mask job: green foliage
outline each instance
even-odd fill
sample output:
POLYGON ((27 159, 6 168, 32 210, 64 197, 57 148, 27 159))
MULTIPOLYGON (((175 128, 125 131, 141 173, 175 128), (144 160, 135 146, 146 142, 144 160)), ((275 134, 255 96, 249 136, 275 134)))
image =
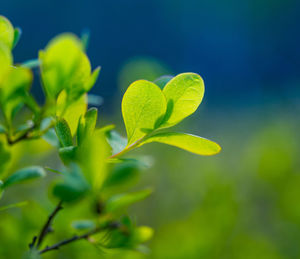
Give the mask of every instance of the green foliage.
MULTIPOLYGON (((107 249, 118 248, 138 250, 145 250, 141 244, 149 240, 154 232, 148 227, 135 225, 126 214, 129 206, 146 198, 152 193, 151 189, 133 192, 128 190, 138 179, 141 171, 148 167, 142 160, 123 158, 124 154, 147 143, 158 142, 175 146, 200 155, 213 155, 219 152, 220 148, 216 143, 200 137, 183 133, 161 132, 161 130, 175 125, 194 112, 201 102, 204 92, 204 85, 200 76, 192 73, 180 74, 174 77, 167 76, 152 82, 144 80, 135 81, 128 88, 122 100, 122 111, 128 139, 122 137, 111 124, 97 129, 98 112, 96 108, 89 108, 88 93, 96 82, 100 71, 100 67, 93 70, 85 51, 88 44, 88 35, 83 35, 82 40, 70 33, 61 34, 49 42, 44 50, 40 51, 38 60, 30 60, 18 65, 14 65, 11 51, 20 38, 21 30, 13 27, 5 17, 0 16, 0 106, 1 110, 0 121, 0 197, 10 186, 47 176, 42 166, 31 166, 15 171, 19 166, 17 161, 26 161, 26 165, 37 162, 44 162, 43 148, 47 151, 55 151, 59 154, 60 162, 46 168, 52 173, 56 173, 53 178, 48 178, 45 186, 50 189, 50 199, 59 202, 42 228, 29 245, 30 251, 26 253, 24 258, 39 258, 42 254, 73 242, 84 239, 90 241, 91 236, 102 236, 98 241, 99 246, 107 249), (74 236, 44 247, 45 239, 51 229, 56 214, 63 209, 62 203, 68 209, 85 205, 82 213, 84 220, 74 221, 72 214, 68 220, 78 233, 74 236), (33 76, 31 69, 36 67, 40 68, 42 88, 45 94, 45 103, 40 105, 30 93, 33 76)), ((14 203, 0 207, 1 211, 20 206, 24 203, 14 203)), ((98 105, 99 97, 93 99, 98 105)))
POLYGON ((29 167, 21 169, 17 171, 11 175, 6 179, 5 178, 3 185, 0 187, 3 189, 7 188, 9 186, 17 184, 30 180, 43 177, 47 176, 43 168, 36 166, 31 166, 33 167, 29 167))

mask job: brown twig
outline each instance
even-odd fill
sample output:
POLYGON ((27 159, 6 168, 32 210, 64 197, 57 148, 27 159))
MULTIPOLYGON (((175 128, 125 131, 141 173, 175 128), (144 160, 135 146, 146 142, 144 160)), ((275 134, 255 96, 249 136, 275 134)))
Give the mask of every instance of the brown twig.
POLYGON ((46 236, 50 231, 51 225, 53 221, 53 220, 57 214, 61 209, 63 209, 62 205, 62 201, 60 201, 48 218, 48 219, 44 225, 39 235, 37 241, 37 246, 36 244, 37 249, 39 247, 46 236))

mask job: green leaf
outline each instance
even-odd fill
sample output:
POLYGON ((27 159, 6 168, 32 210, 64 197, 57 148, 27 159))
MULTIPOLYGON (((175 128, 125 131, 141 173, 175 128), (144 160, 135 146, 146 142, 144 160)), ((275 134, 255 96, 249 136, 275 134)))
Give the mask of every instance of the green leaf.
POLYGON ((150 189, 146 189, 146 190, 135 192, 123 194, 119 194, 112 197, 106 202, 106 207, 105 207, 107 212, 115 212, 126 209, 129 206, 135 203, 143 200, 149 196, 152 192, 152 190, 150 189))
POLYGON ((32 59, 30 60, 29 60, 21 64, 22 67, 25 67, 30 69, 40 66, 40 60, 36 59, 32 59))
POLYGON ((22 32, 21 28, 15 28, 14 31, 14 37, 13 44, 12 48, 15 48, 19 41, 22 34, 22 32))
POLYGON ((74 101, 68 101, 67 91, 62 91, 59 95, 57 101, 56 112, 56 116, 63 118, 66 120, 70 128, 73 137, 75 135, 78 125, 79 118, 85 114, 87 109, 87 95, 83 94, 81 97, 74 101))
POLYGON ((22 257, 22 259, 41 259, 41 257, 39 251, 35 248, 33 248, 26 252, 25 253, 22 257))
POLYGON ((0 16, 0 42, 2 42, 6 45, 11 49, 12 49, 14 40, 14 29, 11 23, 6 17, 2 16, 0 16))
POLYGON ((143 243, 149 241, 152 237, 154 233, 153 229, 149 227, 145 226, 141 226, 136 228, 135 228, 133 232, 133 236, 132 239, 133 243, 140 244, 138 243, 143 243))
POLYGON ((72 87, 71 81, 78 77, 80 70, 82 55, 82 49, 83 49, 81 41, 75 35, 71 34, 63 34, 56 37, 50 41, 45 50, 39 53, 39 59, 41 63, 41 73, 44 86, 46 92, 48 97, 55 99, 62 90, 68 88, 72 87))
POLYGON ((126 138, 122 137, 117 131, 113 130, 106 132, 106 135, 108 142, 112 149, 112 153, 114 154, 118 153, 123 150, 126 146, 127 145, 127 141, 126 138))
POLYGON ((126 128, 128 140, 128 146, 147 135, 150 132, 157 128, 161 121, 166 111, 166 100, 159 87, 153 83, 145 80, 138 80, 130 85, 123 97, 122 104, 122 112, 124 121, 126 128))
POLYGON ((9 164, 11 160, 11 153, 9 149, 8 149, 4 143, 5 142, 0 141, 0 175, 4 174, 7 169, 9 164))
POLYGON ((73 146, 73 142, 72 138, 71 131, 68 124, 65 119, 58 119, 55 125, 55 130, 59 140, 62 146, 62 147, 66 147, 73 146))
POLYGON ((166 85, 163 90, 163 94, 165 95, 167 102, 167 111, 163 122, 161 126, 162 128, 170 127, 178 123, 188 116, 192 114, 196 111, 202 100, 204 95, 204 83, 202 79, 198 74, 190 73, 184 73, 178 75, 169 81, 166 85))
POLYGON ((21 202, 12 204, 11 204, 4 206, 0 207, 0 212, 8 209, 16 208, 24 206, 25 206, 29 203, 26 201, 21 202))
POLYGON ((76 153, 77 147, 73 146, 68 146, 59 149, 59 155, 64 164, 68 165, 70 163, 76 161, 76 153))
POLYGON ((53 193, 54 195, 63 201, 67 202, 71 202, 77 200, 81 198, 87 193, 90 188, 83 175, 79 167, 74 164, 73 163, 69 171, 65 172, 63 176, 63 182, 58 183, 54 186, 53 193))
POLYGON ((103 187, 106 188, 113 188, 120 189, 121 184, 122 185, 127 185, 132 182, 136 180, 140 174, 139 173, 145 166, 140 161, 130 159, 132 160, 126 160, 121 163, 115 165, 115 166, 108 175, 107 178, 104 183, 103 187))
POLYGON ((207 139, 197 136, 189 134, 181 133, 167 132, 169 133, 159 133, 148 138, 143 142, 140 145, 140 146, 147 143, 156 142, 162 143, 174 146, 185 150, 196 154, 201 155, 207 156, 214 155, 220 152, 221 151, 221 147, 216 143, 207 139))
POLYGON ((0 41, 0 89, 3 87, 1 86, 3 78, 6 74, 11 68, 13 62, 13 58, 10 50, 7 45, 0 41))
POLYGON ((78 221, 74 221, 72 222, 72 226, 74 229, 81 230, 86 230, 95 228, 95 223, 93 221, 89 220, 76 220, 78 221))
POLYGON ((173 78, 173 76, 167 75, 164 76, 162 76, 158 78, 155 81, 154 79, 154 83, 160 87, 162 90, 168 82, 173 78))
POLYGON ((12 185, 21 183, 25 181, 43 177, 47 176, 45 171, 42 167, 36 166, 31 166, 33 167, 29 167, 21 169, 16 172, 8 177, 4 182, 4 183, 2 187, 4 189, 12 185))
POLYGON ((80 119, 79 118, 77 133, 77 141, 78 145, 81 145, 85 137, 86 138, 92 136, 93 133, 95 129, 97 120, 98 112, 99 111, 95 108, 90 108, 86 113, 84 117, 82 115, 80 119))

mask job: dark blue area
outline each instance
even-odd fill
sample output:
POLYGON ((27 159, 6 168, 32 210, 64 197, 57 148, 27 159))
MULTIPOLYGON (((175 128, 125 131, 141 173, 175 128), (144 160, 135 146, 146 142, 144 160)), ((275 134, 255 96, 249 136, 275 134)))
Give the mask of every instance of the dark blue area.
POLYGON ((20 25, 24 31, 20 42, 14 53, 17 62, 37 57, 37 50, 42 49, 52 37, 61 32, 69 31, 79 34, 87 27, 91 32, 91 39, 88 53, 94 67, 99 64, 103 68, 96 92, 109 100, 117 91, 117 77, 123 62, 134 56, 149 56, 157 58, 167 64, 176 73, 187 71, 197 72, 204 77, 207 88, 207 94, 214 97, 211 101, 223 99, 227 97, 232 100, 245 99, 251 102, 256 102, 261 93, 270 92, 280 94, 290 87, 295 87, 295 82, 300 82, 300 36, 299 32, 300 22, 300 1, 294 0, 246 0, 242 1, 204 0, 147 0, 87 0, 83 1, 77 0, 70 1, 56 0, 47 1, 35 0, 7 0, 1 2, 1 13, 10 19, 14 25, 20 25))

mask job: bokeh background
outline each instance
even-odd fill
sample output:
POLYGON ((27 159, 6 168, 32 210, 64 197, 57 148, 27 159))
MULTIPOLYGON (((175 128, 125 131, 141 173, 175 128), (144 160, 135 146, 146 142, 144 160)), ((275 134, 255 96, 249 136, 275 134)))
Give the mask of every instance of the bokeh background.
MULTIPOLYGON (((133 0, 78 0, 68 1, 10 0, 0 2, 0 12, 11 20, 14 25, 22 28, 23 34, 20 42, 14 51, 15 61, 20 62, 37 57, 37 50, 42 49, 52 37, 62 32, 73 32, 78 35, 88 30, 91 36, 88 51, 93 66, 101 65, 102 69, 99 80, 92 92, 103 97, 104 102, 100 109, 100 124, 105 122, 116 123, 120 132, 125 133, 121 124, 120 100, 122 94, 131 82, 137 79, 153 80, 162 75, 168 74, 175 75, 181 72, 197 72, 203 77, 206 85, 206 95, 198 111, 178 126, 178 130, 188 131, 217 141, 223 148, 222 153, 214 157, 199 157, 171 147, 154 144, 139 151, 137 155, 150 154, 153 167, 142 174, 140 186, 153 186, 155 191, 152 197, 134 207, 131 212, 139 223, 149 225, 155 229, 155 236, 149 244, 150 250, 146 255, 131 252, 119 254, 104 253, 83 242, 62 249, 60 254, 49 254, 44 258, 135 258, 192 259, 196 258, 223 259, 300 259, 300 136, 300 46, 300 0, 246 0, 242 1, 202 0, 153 0, 149 1, 133 0)), ((30 210, 21 212, 15 210, 5 216, 5 222, 11 222, 15 230, 7 223, 0 228, 8 239, 0 241, 0 258, 16 258, 14 247, 23 247, 26 233, 31 237, 49 211, 35 204, 36 218, 32 220, 30 210)), ((34 189, 38 185, 33 184, 23 191, 42 200, 44 196, 34 189)), ((37 97, 41 96, 38 76, 33 89, 37 97)), ((60 225, 64 228, 63 219, 59 218, 60 225)))

